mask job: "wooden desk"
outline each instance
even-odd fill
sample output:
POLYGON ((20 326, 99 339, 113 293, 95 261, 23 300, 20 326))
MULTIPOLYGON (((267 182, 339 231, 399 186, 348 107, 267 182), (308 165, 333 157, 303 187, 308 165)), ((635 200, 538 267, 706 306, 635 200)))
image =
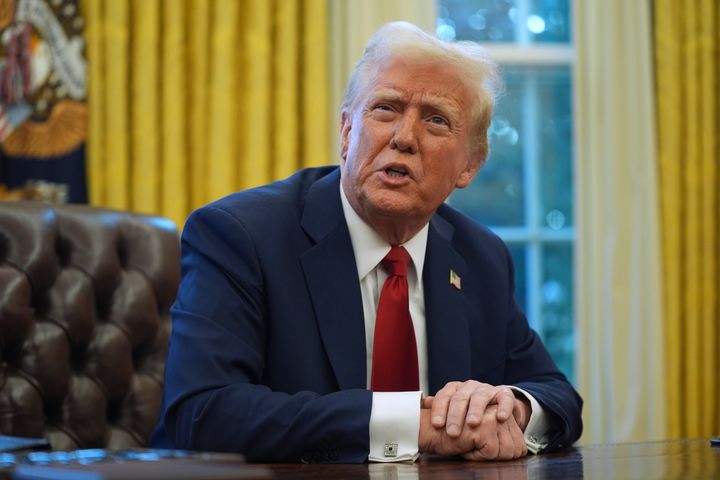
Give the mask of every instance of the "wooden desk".
POLYGON ((720 479, 720 447, 711 447, 708 439, 694 439, 677 441, 591 446, 568 449, 561 452, 527 457, 514 461, 504 462, 476 463, 427 457, 414 464, 325 465, 277 464, 266 465, 277 479, 301 479, 314 480, 337 479, 368 479, 399 480, 417 478, 422 480, 443 479, 513 480, 524 479, 665 479, 720 479))

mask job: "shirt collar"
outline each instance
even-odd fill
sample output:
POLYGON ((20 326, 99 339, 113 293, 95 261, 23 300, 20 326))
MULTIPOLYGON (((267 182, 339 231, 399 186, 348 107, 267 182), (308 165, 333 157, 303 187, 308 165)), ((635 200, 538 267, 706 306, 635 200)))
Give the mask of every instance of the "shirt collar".
MULTIPOLYGON (((390 250, 391 246, 371 227, 358 215, 350 204, 340 182, 340 192, 344 216, 348 227, 356 262, 359 278, 361 280, 376 267, 390 250)), ((418 281, 422 278, 427 241, 429 224, 426 224, 415 236, 402 245, 408 252, 416 269, 418 281)))

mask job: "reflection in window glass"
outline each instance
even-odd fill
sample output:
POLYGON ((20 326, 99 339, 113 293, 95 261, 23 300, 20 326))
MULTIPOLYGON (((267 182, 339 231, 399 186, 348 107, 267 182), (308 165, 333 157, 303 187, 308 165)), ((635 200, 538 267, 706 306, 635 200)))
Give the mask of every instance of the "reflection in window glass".
POLYGON ((560 368, 572 382, 573 378, 574 334, 573 329, 573 292, 572 245, 568 243, 547 244, 543 249, 543 269, 541 293, 542 303, 543 326, 541 333, 546 346, 552 353, 554 359, 560 368))
POLYGON ((566 0, 440 0, 436 33, 441 38, 448 40, 472 40, 480 42, 529 43, 568 43, 571 37, 571 19, 570 2, 566 0))
MULTIPOLYGON (((532 0, 530 3, 530 9, 526 24, 532 35, 532 42, 537 43, 566 43, 570 41, 571 37, 571 3, 567 0, 532 0)), ((516 0, 509 3, 515 4, 524 2, 516 0)), ((503 0, 503 4, 508 2, 503 0)))
POLYGON ((540 175, 541 214, 545 225, 554 231, 573 224, 573 213, 572 130, 573 126, 571 97, 569 93, 572 88, 570 66, 547 67, 537 75, 538 102, 539 152, 538 158, 540 175))
POLYGON ((515 25, 511 17, 512 2, 484 0, 475 1, 457 0, 441 0, 438 21, 437 33, 439 37, 448 40, 462 39, 486 42, 513 42, 515 38, 515 25))

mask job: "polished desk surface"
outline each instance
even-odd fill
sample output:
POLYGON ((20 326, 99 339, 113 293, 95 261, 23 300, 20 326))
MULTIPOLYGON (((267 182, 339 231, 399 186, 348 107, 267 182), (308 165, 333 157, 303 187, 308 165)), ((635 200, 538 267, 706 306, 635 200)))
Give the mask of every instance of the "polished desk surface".
POLYGON ((271 471, 275 479, 366 479, 399 480, 417 478, 422 479, 491 479, 496 480, 537 479, 683 479, 720 479, 720 447, 711 447, 709 439, 693 439, 662 442, 636 443, 576 447, 554 453, 528 456, 514 461, 478 463, 443 458, 423 457, 417 463, 348 465, 265 464, 271 471))

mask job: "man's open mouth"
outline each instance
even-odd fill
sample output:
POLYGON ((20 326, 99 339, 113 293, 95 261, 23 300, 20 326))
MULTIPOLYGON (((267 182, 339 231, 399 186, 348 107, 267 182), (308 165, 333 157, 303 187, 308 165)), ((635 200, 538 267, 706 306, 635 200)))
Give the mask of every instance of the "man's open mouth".
POLYGON ((396 177, 398 178, 407 176, 408 174, 405 170, 401 169, 391 168, 386 168, 385 171, 386 174, 392 177, 396 177))

